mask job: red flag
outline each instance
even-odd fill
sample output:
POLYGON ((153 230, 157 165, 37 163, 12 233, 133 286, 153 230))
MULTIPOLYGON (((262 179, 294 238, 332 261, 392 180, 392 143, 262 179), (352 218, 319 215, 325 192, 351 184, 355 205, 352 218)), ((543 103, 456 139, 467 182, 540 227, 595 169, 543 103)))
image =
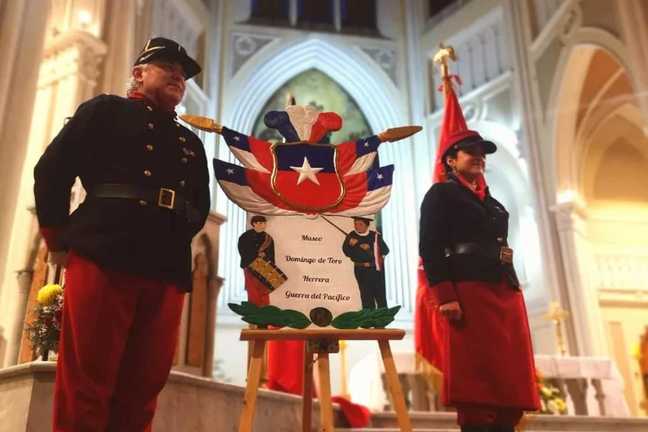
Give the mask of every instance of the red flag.
POLYGON ((458 77, 454 74, 445 78, 440 88, 444 93, 444 101, 445 109, 439 136, 439 145, 437 150, 433 178, 433 183, 442 182, 446 180, 443 157, 447 150, 455 143, 467 137, 478 135, 478 133, 473 131, 468 130, 464 116, 453 87, 452 82, 453 78, 458 81, 458 77))
MULTIPOLYGON (((418 282, 415 309, 415 323, 414 327, 415 347, 417 359, 417 367, 430 381, 437 390, 441 388, 440 384, 443 353, 443 328, 440 316, 438 312, 438 300, 429 286, 422 262, 420 260, 417 275, 418 282)), ((453 79, 459 81, 457 76, 452 75, 443 78, 443 83, 440 88, 444 93, 445 109, 441 127, 433 175, 433 183, 442 182, 446 180, 443 156, 452 145, 468 137, 479 136, 477 132, 468 130, 463 113, 452 84, 453 79)))
POLYGON ((438 312, 438 302, 433 292, 430 288, 421 262, 420 261, 417 273, 418 284, 416 296, 415 312, 414 335, 416 358, 416 368, 427 379, 430 386, 438 392, 441 388, 442 368, 442 361, 443 333, 440 321, 441 317, 438 312))

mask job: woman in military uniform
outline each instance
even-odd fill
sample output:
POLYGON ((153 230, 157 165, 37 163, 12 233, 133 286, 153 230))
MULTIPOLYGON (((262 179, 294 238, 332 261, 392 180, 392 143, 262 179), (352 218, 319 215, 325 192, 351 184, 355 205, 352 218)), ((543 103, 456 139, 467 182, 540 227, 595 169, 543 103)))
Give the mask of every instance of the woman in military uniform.
POLYGON ((503 205, 491 196, 484 178, 485 155, 496 151, 495 143, 484 140, 476 131, 458 130, 442 142, 439 150, 444 180, 433 185, 426 195, 421 206, 420 251, 426 275, 437 302, 442 328, 442 370, 444 374, 443 401, 457 408, 459 424, 464 432, 512 432, 525 410, 537 410, 538 398, 534 383, 534 360, 524 300, 512 263, 512 252, 507 243, 509 215, 503 205))

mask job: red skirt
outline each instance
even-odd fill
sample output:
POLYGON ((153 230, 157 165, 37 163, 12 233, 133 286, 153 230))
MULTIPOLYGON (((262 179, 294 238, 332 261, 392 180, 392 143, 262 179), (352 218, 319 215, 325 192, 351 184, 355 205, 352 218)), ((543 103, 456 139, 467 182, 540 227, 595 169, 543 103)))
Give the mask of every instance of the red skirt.
POLYGON ((456 282, 456 291, 464 314, 460 322, 449 322, 438 314, 443 337, 442 364, 444 375, 443 402, 448 405, 465 404, 476 404, 515 408, 532 411, 539 409, 539 400, 535 382, 535 366, 527 315, 522 292, 511 288, 506 280, 499 283, 477 282, 456 282))

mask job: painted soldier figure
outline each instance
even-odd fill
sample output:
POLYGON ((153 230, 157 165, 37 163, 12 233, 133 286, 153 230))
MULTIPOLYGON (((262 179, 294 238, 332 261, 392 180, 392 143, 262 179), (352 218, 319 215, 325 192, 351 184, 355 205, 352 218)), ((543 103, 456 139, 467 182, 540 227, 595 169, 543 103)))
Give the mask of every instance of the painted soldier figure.
POLYGON ((248 300, 255 305, 269 305, 269 300, 270 286, 265 281, 263 275, 258 272, 260 265, 271 264, 275 264, 274 245, 274 240, 266 231, 267 220, 264 216, 256 215, 251 218, 252 228, 243 233, 239 238, 238 243, 238 248, 241 259, 240 266, 244 269, 245 285, 248 295, 248 300))
POLYGON ((63 321, 56 377, 53 431, 150 431, 157 397, 167 380, 175 350, 184 296, 191 288, 191 240, 203 226, 210 208, 209 172, 202 142, 194 133, 177 122, 174 109, 183 98, 186 80, 199 73, 201 68, 178 43, 164 38, 150 39, 135 62, 127 98, 110 95, 100 95, 82 104, 47 148, 34 169, 36 210, 41 230, 55 262, 67 264, 63 321), (78 209, 69 216, 70 190, 76 177, 80 178, 88 196, 78 209))
POLYGON ((513 432, 525 410, 536 411, 540 406, 535 384, 535 368, 528 320, 523 296, 513 265, 513 252, 507 244, 509 214, 502 204, 490 195, 484 175, 486 155, 496 152, 496 145, 468 129, 448 77, 446 83, 446 108, 435 170, 435 183, 426 194, 421 206, 419 250, 427 279, 437 307, 437 325, 429 326, 430 338, 436 338, 441 351, 441 369, 443 373, 443 402, 457 408, 458 422, 464 432, 513 432), (435 328, 440 329, 441 335, 433 335, 435 328))
POLYGON ((355 229, 346 236, 343 245, 343 252, 354 262, 354 272, 360 291, 363 309, 373 309, 387 307, 385 281, 383 267, 384 256, 389 253, 389 249, 383 239, 381 234, 374 230, 369 230, 369 225, 372 219, 365 217, 353 217, 355 229))

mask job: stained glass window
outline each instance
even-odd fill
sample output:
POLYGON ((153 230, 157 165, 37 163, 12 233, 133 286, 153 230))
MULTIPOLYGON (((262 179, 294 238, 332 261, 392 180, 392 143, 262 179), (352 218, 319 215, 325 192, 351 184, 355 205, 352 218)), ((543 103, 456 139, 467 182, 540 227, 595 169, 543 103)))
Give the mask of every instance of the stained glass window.
POLYGON ((268 129, 263 122, 263 117, 266 112, 273 110, 282 110, 286 107, 288 96, 294 97, 297 105, 313 105, 324 111, 332 111, 338 113, 343 119, 343 126, 341 130, 331 134, 330 142, 334 144, 349 140, 372 135, 368 122, 354 99, 336 82, 324 73, 316 69, 310 69, 294 77, 277 90, 265 105, 254 124, 253 134, 261 139, 270 140, 281 140, 281 137, 275 129, 268 129))

